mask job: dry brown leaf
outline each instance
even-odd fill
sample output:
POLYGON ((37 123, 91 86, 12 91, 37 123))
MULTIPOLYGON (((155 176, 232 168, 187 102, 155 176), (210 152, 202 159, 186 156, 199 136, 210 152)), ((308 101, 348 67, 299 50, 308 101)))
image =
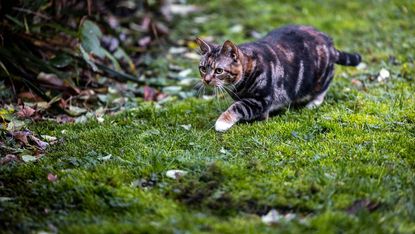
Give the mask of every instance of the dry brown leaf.
POLYGON ((18 94, 18 97, 24 100, 28 100, 36 102, 38 101, 42 101, 43 99, 32 92, 28 91, 29 92, 22 92, 18 94))
POLYGON ((147 101, 152 101, 156 100, 157 95, 157 91, 155 89, 148 86, 145 86, 144 89, 144 100, 147 101))
POLYGON ((367 199, 363 199, 361 200, 357 200, 351 205, 346 209, 347 213, 351 214, 355 214, 362 210, 366 210, 370 212, 371 212, 379 208, 380 204, 377 202, 367 199))
POLYGON ((29 135, 30 140, 32 140, 36 145, 38 147, 43 150, 45 150, 49 145, 48 143, 43 141, 32 135, 29 135))
POLYGON ((150 36, 146 36, 142 38, 138 41, 138 44, 142 47, 146 47, 150 45, 151 41, 152 41, 150 36))
POLYGON ((34 116, 32 115, 36 112, 33 108, 26 106, 22 106, 18 112, 17 111, 17 116, 21 118, 28 118, 32 116, 34 116))
POLYGON ((56 121, 59 123, 71 123, 75 121, 75 119, 74 118, 67 115, 59 115, 57 116, 56 117, 56 121))
POLYGON ((7 154, 6 156, 0 159, 0 165, 4 165, 14 161, 17 161, 18 159, 16 155, 11 154, 7 154))
POLYGON ((54 174, 50 173, 48 173, 47 177, 48 181, 53 182, 55 182, 58 178, 58 176, 54 174))
POLYGON ((67 86, 63 80, 58 78, 55 74, 49 74, 41 72, 41 73, 38 74, 37 79, 42 82, 50 85, 54 86, 59 89, 63 89, 67 88, 67 86))
POLYGON ((29 131, 15 131, 11 133, 14 138, 25 145, 25 146, 29 145, 28 138, 32 133, 29 131))

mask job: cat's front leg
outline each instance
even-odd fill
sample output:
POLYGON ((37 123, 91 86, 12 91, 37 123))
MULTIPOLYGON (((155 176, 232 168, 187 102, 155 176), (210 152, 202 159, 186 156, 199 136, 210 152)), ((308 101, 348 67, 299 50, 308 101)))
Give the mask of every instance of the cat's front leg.
POLYGON ((229 109, 224 112, 223 112, 217 120, 215 124, 215 130, 219 132, 223 132, 226 131, 239 121, 240 117, 237 113, 235 113, 231 108, 227 108, 229 109))
POLYGON ((267 118, 268 115, 269 103, 267 99, 263 99, 259 100, 259 99, 250 98, 248 99, 243 99, 234 103, 224 112, 220 116, 217 120, 215 124, 215 130, 221 132, 227 131, 229 129, 236 123, 240 120, 251 120, 262 117, 267 118))

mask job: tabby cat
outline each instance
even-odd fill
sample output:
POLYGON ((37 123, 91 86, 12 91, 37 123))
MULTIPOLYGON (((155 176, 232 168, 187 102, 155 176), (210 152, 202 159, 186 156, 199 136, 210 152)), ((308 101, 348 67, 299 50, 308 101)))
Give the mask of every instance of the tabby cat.
POLYGON ((222 132, 227 130, 240 120, 244 121, 267 119, 270 113, 290 104, 304 104, 308 108, 313 108, 321 105, 334 75, 334 63, 349 66, 357 66, 361 61, 361 56, 340 51, 335 48, 330 37, 309 26, 292 25, 276 29, 260 40, 246 44, 236 45, 227 39, 222 46, 210 43, 198 38, 196 40, 202 52, 199 68, 203 83, 227 91, 235 102, 224 112, 220 115, 215 124, 216 131, 222 132))

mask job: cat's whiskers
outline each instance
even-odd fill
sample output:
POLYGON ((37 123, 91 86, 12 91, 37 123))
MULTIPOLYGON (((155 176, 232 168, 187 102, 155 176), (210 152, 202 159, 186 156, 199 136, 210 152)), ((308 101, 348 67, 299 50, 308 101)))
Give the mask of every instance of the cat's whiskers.
POLYGON ((226 101, 222 103, 228 105, 229 105, 229 102, 232 102, 232 99, 227 97, 231 97, 230 96, 226 88, 226 87, 222 81, 218 87, 222 95, 224 100, 226 101))
POLYGON ((204 86, 203 82, 200 81, 194 85, 194 89, 197 89, 196 94, 199 97, 204 95, 205 91, 205 84, 204 86), (199 86, 198 88, 196 87, 199 86))
POLYGON ((224 88, 224 84, 223 81, 218 80, 218 86, 217 84, 218 89, 220 92, 220 94, 224 97, 226 97, 226 91, 224 91, 223 86, 224 88))
POLYGON ((229 92, 233 94, 238 100, 241 100, 241 98, 230 88, 226 86, 223 86, 224 89, 229 93, 229 92))

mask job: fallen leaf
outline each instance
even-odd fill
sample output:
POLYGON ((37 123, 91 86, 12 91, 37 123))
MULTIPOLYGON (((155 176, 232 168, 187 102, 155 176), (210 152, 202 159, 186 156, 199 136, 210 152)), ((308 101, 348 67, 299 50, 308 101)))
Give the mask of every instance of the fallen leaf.
POLYGON ((59 115, 56 117, 56 121, 59 123, 70 123, 75 121, 75 119, 74 118, 67 115, 59 115))
POLYGON ((170 7, 170 11, 173 15, 174 14, 182 16, 185 16, 192 13, 195 13, 201 10, 200 7, 193 5, 174 4, 173 4, 170 7))
POLYGON ((76 118, 75 119, 75 123, 83 123, 87 122, 88 118, 86 115, 81 115, 83 116, 80 116, 76 118))
POLYGON ((88 111, 84 108, 79 107, 70 105, 68 110, 67 111, 68 114, 72 116, 79 116, 87 112, 88 111))
POLYGON ((152 101, 156 100, 157 94, 156 90, 148 86, 145 86, 144 89, 144 100, 147 101, 152 101))
POLYGON ((151 41, 151 37, 150 36, 146 36, 142 38, 138 41, 138 44, 142 47, 146 47, 150 45, 151 41))
POLYGON ((0 197, 0 202, 5 202, 10 201, 15 199, 11 197, 10 197, 0 197))
POLYGON ((202 99, 205 100, 212 100, 216 97, 213 95, 202 95, 202 99))
POLYGON ((57 75, 53 74, 49 74, 42 72, 40 72, 37 77, 38 80, 49 85, 51 85, 56 88, 60 89, 64 89, 68 87, 65 84, 64 80, 58 78, 57 75))
POLYGON ((178 73, 179 78, 180 77, 185 78, 189 76, 191 74, 192 70, 193 69, 186 69, 181 71, 178 73))
POLYGON ((51 106, 48 102, 44 102, 45 101, 41 102, 37 102, 36 105, 37 109, 40 110, 45 110, 50 108, 51 106))
POLYGON ((370 212, 371 212, 379 208, 380 204, 377 202, 372 201, 368 199, 364 199, 360 200, 357 200, 351 205, 346 209, 347 213, 351 214, 355 214, 362 210, 366 210, 370 212))
POLYGON ((362 62, 361 63, 360 62, 358 66, 355 67, 359 70, 365 70, 367 68, 367 64, 366 64, 362 62))
POLYGON ((102 117, 96 117, 96 119, 99 123, 103 123, 105 119, 102 117))
POLYGON ((117 29, 120 23, 119 22, 118 18, 112 15, 108 15, 106 19, 107 22, 112 29, 117 29))
POLYGON ((181 54, 187 52, 187 48, 185 47, 172 47, 169 49, 169 53, 172 54, 181 54))
POLYGON ((191 129, 191 126, 192 128, 191 124, 187 124, 189 125, 181 125, 179 126, 188 131, 191 129))
POLYGON ((180 80, 178 83, 179 85, 184 86, 190 86, 195 84, 200 80, 193 78, 187 78, 180 80))
POLYGON ((29 145, 28 138, 32 133, 29 131, 16 131, 11 133, 13 137, 13 138, 17 140, 25 145, 29 145))
POLYGON ((31 155, 22 155, 21 158, 24 162, 29 162, 36 161, 37 159, 37 158, 31 155))
POLYGON ((49 145, 48 143, 43 141, 39 139, 33 135, 29 135, 30 140, 32 140, 36 145, 38 147, 43 150, 45 150, 49 145))
POLYGON ((18 112, 17 111, 17 116, 21 118, 28 118, 32 116, 35 112, 36 111, 32 108, 27 106, 23 106, 23 108, 22 106, 18 112))
POLYGON ((43 99, 32 92, 22 92, 18 94, 18 97, 24 100, 37 101, 42 101, 43 99))
POLYGON ((166 176, 173 179, 178 179, 182 177, 187 174, 187 172, 183 170, 169 170, 166 172, 166 176))
POLYGON ((242 25, 238 24, 233 26, 229 29, 229 32, 234 33, 238 33, 242 32, 244 28, 243 27, 242 25))
POLYGON ((268 225, 277 224, 279 223, 282 217, 275 209, 272 209, 265 215, 261 217, 261 221, 266 224, 268 225))
POLYGON ((89 20, 85 20, 80 28, 80 32, 79 33, 82 46, 87 53, 95 55, 101 58, 105 58, 105 50, 101 47, 100 43, 100 39, 103 35, 98 25, 94 23, 95 22, 89 20))
POLYGON ((110 153, 109 155, 98 158, 100 160, 105 161, 109 161, 107 160, 111 159, 112 155, 110 153))
POLYGON ((58 178, 58 176, 51 173, 48 173, 47 177, 48 181, 53 182, 55 182, 58 178))
POLYGON ((52 65, 58 68, 63 68, 68 66, 69 65, 73 63, 73 59, 69 55, 64 53, 59 53, 61 54, 58 54, 53 58, 50 60, 51 65, 52 65))
POLYGON ((26 124, 24 121, 21 121, 19 120, 14 119, 10 121, 7 126, 7 130, 10 131, 17 131, 23 128, 26 124))
POLYGON ((262 222, 268 225, 274 225, 283 222, 288 222, 292 220, 296 217, 296 215, 292 213, 288 213, 284 215, 280 214, 277 210, 273 209, 271 209, 267 214, 261 217, 262 222))
POLYGON ((200 55, 196 53, 190 52, 186 53, 184 55, 185 58, 193 60, 200 60, 200 55))
POLYGON ((41 135, 41 136, 45 141, 49 142, 53 142, 57 141, 57 137, 46 135, 41 135))
POLYGON ((357 79, 352 79, 351 81, 352 85, 353 85, 357 88, 361 90, 365 90, 366 89, 365 84, 361 81, 357 79))
POLYGON ((18 161, 16 160, 18 159, 16 155, 11 154, 7 154, 6 156, 0 159, 0 165, 4 165, 14 161, 18 161))
POLYGON ((224 155, 230 154, 230 151, 228 150, 223 147, 222 147, 219 152, 222 154, 226 154, 224 155))
POLYGON ((179 93, 182 89, 182 87, 178 86, 166 86, 168 87, 164 87, 162 91, 164 92, 162 93, 166 93, 172 95, 179 93))
POLYGON ((362 82, 360 80, 356 79, 352 79, 351 82, 353 85, 360 86, 362 85, 362 82))

